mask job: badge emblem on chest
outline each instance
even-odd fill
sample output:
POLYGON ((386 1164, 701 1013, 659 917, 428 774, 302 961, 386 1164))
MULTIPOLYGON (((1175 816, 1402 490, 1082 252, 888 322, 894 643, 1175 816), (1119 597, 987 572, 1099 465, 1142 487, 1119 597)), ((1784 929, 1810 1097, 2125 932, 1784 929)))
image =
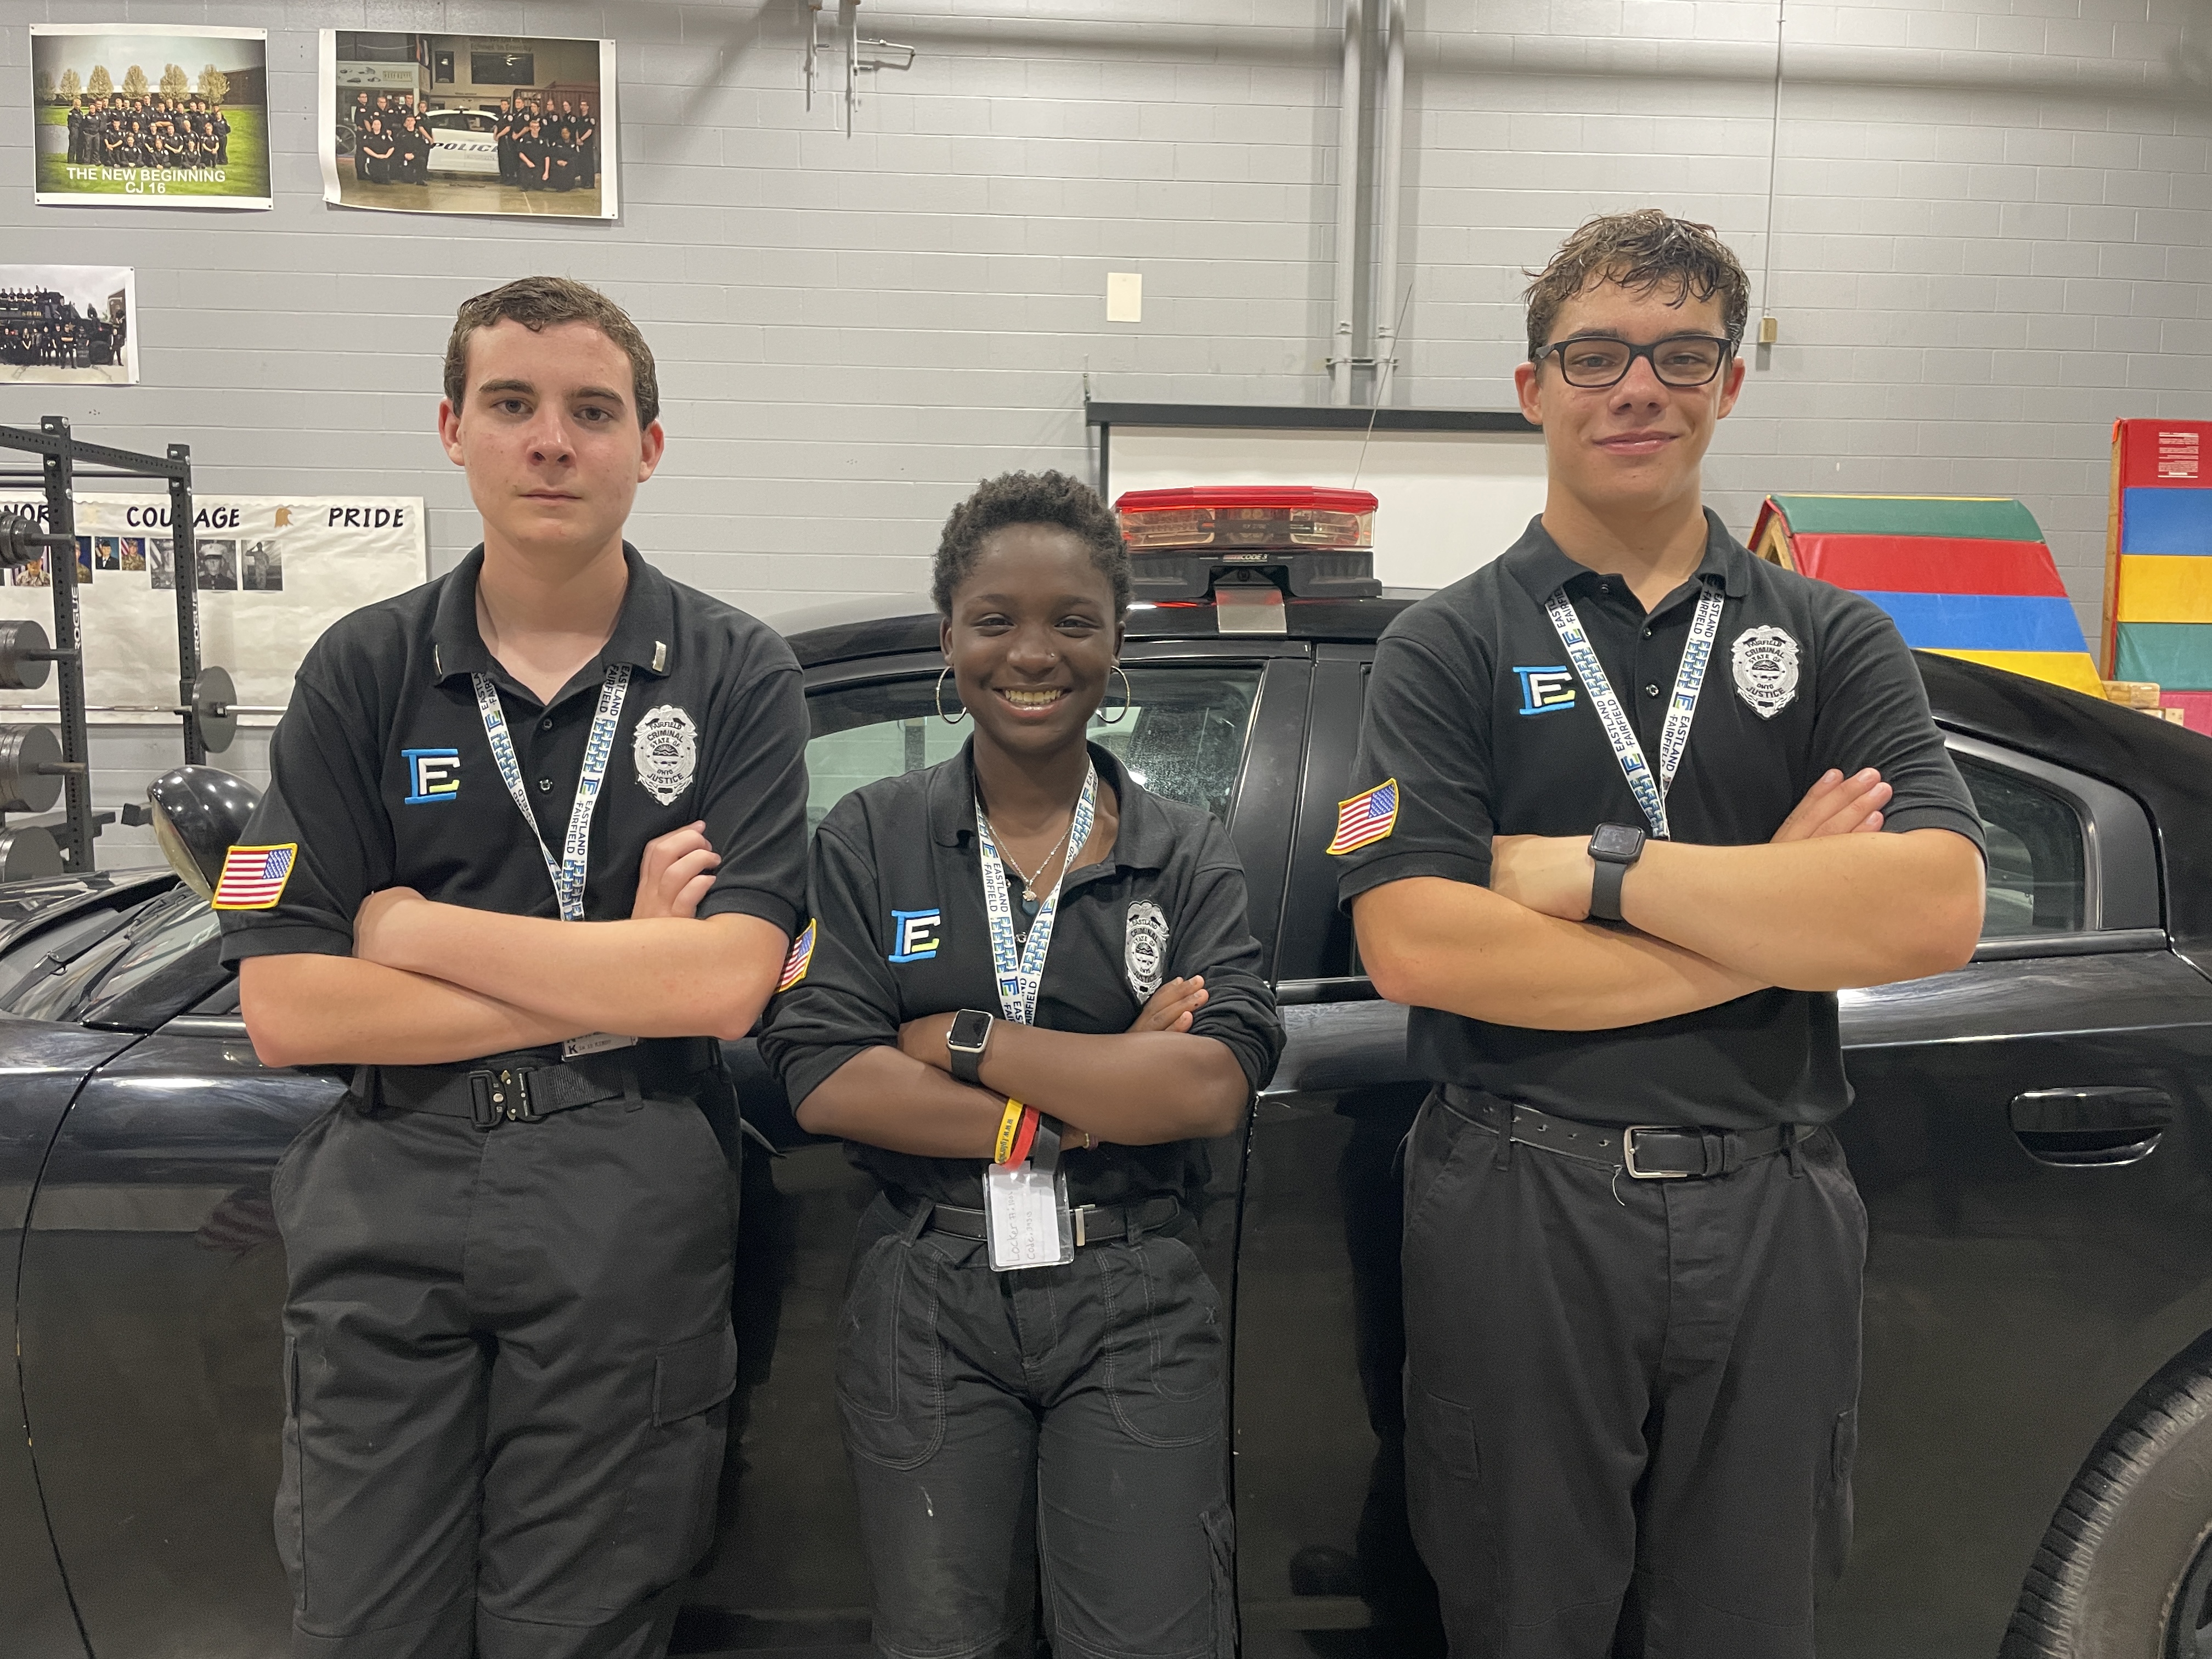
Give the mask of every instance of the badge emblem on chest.
POLYGON ((696 726, 689 714, 674 705, 662 705, 648 711, 639 720, 634 736, 634 761, 639 783, 663 806, 668 806, 690 785, 696 768, 696 726))
POLYGON ((1149 900, 1133 901, 1127 907, 1125 940, 1125 967, 1129 984, 1139 1000, 1148 1000, 1158 988, 1163 981, 1170 934, 1167 921, 1159 907, 1149 900))
POLYGON ((1796 695, 1800 678, 1798 645, 1783 629, 1765 624, 1747 629, 1738 636, 1732 646, 1732 674, 1738 694, 1764 719, 1770 718, 1790 703, 1796 695))

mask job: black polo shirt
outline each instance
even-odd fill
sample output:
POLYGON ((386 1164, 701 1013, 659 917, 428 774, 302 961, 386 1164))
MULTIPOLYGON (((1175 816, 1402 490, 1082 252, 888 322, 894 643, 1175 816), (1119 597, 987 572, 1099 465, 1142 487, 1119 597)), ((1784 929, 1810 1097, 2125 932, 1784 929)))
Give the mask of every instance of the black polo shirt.
MULTIPOLYGON (((1397 817, 1389 833, 1340 856, 1340 899, 1411 876, 1487 884, 1492 835, 1587 836, 1601 822, 1650 828, 1545 607, 1563 586, 1656 775, 1663 721, 1699 594, 1713 585, 1726 594, 1718 635, 1667 809, 1673 840, 1713 846, 1765 843, 1823 771, 1876 767, 1894 789, 1885 830, 1946 829, 1984 845, 1973 802, 1933 724, 1916 664, 1888 617, 1866 599, 1756 559, 1708 512, 1708 549, 1696 575, 1646 615, 1626 580, 1576 563, 1535 520, 1505 556, 1401 613, 1383 634, 1372 670, 1352 788, 1360 793, 1395 779, 1397 817)), ((1570 1117, 1611 1123, 1679 1123, 1730 1129, 1831 1120, 1848 1107, 1834 995, 1771 988, 1707 1010, 1634 1026, 1593 1031, 1537 1031, 1416 1007, 1409 1016, 1409 1052, 1423 1073, 1570 1117)))
POLYGON ((754 915, 791 933, 804 901, 806 718, 799 668, 784 641, 760 621, 665 577, 625 544, 629 585, 608 645, 546 705, 507 674, 483 645, 475 613, 481 546, 449 574, 342 618, 307 652, 271 747, 271 783, 241 845, 278 850, 267 872, 280 890, 265 908, 222 909, 226 962, 256 955, 351 952, 353 916, 368 894, 398 884, 434 900, 511 915, 556 917, 560 911, 538 836, 559 860, 607 666, 628 663, 632 672, 591 826, 585 905, 587 920, 625 920, 631 913, 642 851, 651 839, 698 819, 723 860, 698 915, 754 915), (493 677, 537 825, 533 836, 494 761, 471 676, 493 677))
MULTIPOLYGON (((863 786, 834 805, 814 837, 810 887, 817 935, 804 976, 775 1002, 761 1047, 795 1105, 865 1048, 896 1043, 900 1025, 916 1018, 970 1007, 1000 1015, 975 823, 972 742, 945 763, 863 786)), ((1091 747, 1102 783, 1121 803, 1117 838, 1105 859, 1067 874, 1042 979, 1036 1024, 1043 1028, 1094 1034, 1123 1033, 1144 1006, 1147 947, 1163 945, 1152 984, 1203 974, 1209 997, 1191 1030, 1226 1043, 1255 1091, 1272 1073, 1283 1034, 1249 922, 1244 872, 1224 830, 1203 811, 1145 792, 1109 752, 1091 747)), ((1075 1204, 1124 1204, 1161 1192, 1193 1199, 1208 1178, 1205 1142, 1069 1151, 1062 1160, 1075 1204)), ((981 1208, 982 1160, 923 1158, 854 1144, 853 1160, 894 1191, 968 1208, 981 1208)), ((1017 895, 1010 898, 1018 926, 1026 929, 1017 895)))

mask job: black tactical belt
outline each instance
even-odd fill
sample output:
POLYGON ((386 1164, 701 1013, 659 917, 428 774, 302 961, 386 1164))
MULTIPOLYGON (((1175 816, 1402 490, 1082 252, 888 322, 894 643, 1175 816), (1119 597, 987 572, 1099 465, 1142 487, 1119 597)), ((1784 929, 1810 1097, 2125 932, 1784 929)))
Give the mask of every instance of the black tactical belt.
POLYGON ((648 1039, 626 1048, 563 1060, 556 1046, 489 1057, 466 1066, 363 1066, 356 1071, 355 1094, 374 1107, 468 1120, 486 1131, 502 1122, 526 1122, 611 1099, 677 1090, 683 1081, 713 1068, 718 1057, 714 1038, 648 1039))
POLYGON ((1638 1181, 1696 1179, 1730 1174, 1747 1164, 1791 1149, 1817 1133, 1814 1126, 1787 1123, 1747 1133, 1671 1126, 1599 1126, 1554 1116, 1523 1105, 1512 1105, 1459 1085, 1445 1085, 1439 1096, 1449 1110, 1494 1135, 1510 1111, 1509 1140, 1627 1174, 1638 1181))
MULTIPOLYGON (((1155 1196, 1133 1207, 1081 1206, 1070 1210, 1077 1247, 1123 1240, 1133 1231, 1158 1232, 1175 1222, 1182 1209, 1179 1200, 1170 1194, 1155 1196)), ((988 1237, 985 1211, 893 1197, 893 1203, 911 1218, 915 1203, 927 1203, 931 1213, 925 1230, 981 1242, 988 1237)))

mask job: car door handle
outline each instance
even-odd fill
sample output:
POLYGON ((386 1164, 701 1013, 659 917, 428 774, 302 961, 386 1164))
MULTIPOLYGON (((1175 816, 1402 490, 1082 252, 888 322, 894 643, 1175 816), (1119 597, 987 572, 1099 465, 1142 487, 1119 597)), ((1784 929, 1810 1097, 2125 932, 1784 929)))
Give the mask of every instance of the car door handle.
POLYGON ((2042 1162, 2069 1166, 2126 1164, 2148 1155, 2173 1120, 2176 1103, 2166 1091, 2145 1087, 2113 1085, 2066 1088, 2024 1092, 2010 1102, 2010 1124, 2025 1150, 2042 1162))

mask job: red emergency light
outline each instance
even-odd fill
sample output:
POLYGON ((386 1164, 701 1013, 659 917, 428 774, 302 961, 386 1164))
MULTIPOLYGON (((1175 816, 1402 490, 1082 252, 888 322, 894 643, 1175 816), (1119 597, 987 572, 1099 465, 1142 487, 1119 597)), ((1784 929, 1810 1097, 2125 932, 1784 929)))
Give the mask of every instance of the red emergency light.
POLYGON ((1114 503, 1133 559, 1135 599, 1158 604, 1205 599, 1234 573, 1237 586, 1272 585, 1278 571, 1292 597, 1341 599, 1373 596, 1381 591, 1373 572, 1372 530, 1377 499, 1371 492, 1291 485, 1193 487, 1126 492, 1114 503))

